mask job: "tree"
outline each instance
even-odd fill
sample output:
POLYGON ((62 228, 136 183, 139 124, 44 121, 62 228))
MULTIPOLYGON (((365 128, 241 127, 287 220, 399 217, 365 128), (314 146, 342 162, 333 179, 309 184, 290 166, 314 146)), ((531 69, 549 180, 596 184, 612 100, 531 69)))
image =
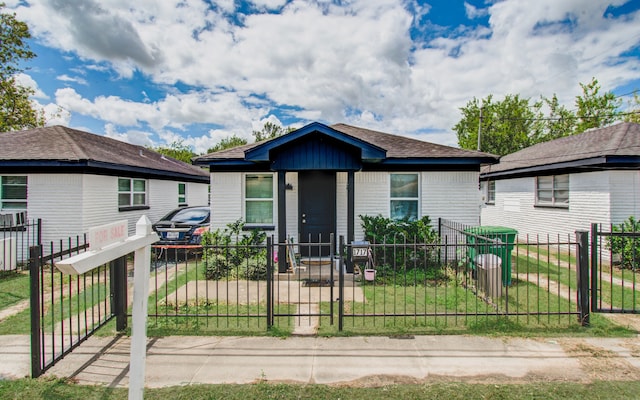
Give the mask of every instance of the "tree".
POLYGON ((268 121, 264 125, 261 131, 253 131, 253 135, 256 143, 265 140, 272 139, 282 135, 290 132, 295 129, 288 127, 290 128, 285 128, 268 121))
POLYGON ((599 92, 601 88, 596 78, 592 78, 591 82, 587 84, 579 83, 584 93, 580 96, 577 96, 575 103, 577 109, 576 114, 577 120, 577 124, 575 128, 575 133, 580 133, 591 128, 597 128, 609 125, 616 121, 620 120, 621 116, 619 110, 620 102, 612 92, 608 92, 600 95, 599 92))
MULTIPOLYGON (((461 148, 473 150, 478 149, 478 128, 481 132, 480 150, 498 155, 503 155, 514 152, 534 144, 580 133, 590 128, 603 127, 621 119, 622 115, 618 110, 620 102, 611 91, 600 95, 600 86, 594 77, 589 84, 580 84, 583 91, 582 95, 576 97, 575 104, 577 111, 572 111, 560 104, 555 93, 551 98, 541 97, 540 101, 530 104, 528 99, 522 99, 517 95, 506 95, 503 101, 493 102, 492 94, 480 102, 475 98, 461 108, 463 118, 452 128, 457 132, 458 143, 461 148), (548 109, 547 115, 541 110, 548 109), (482 117, 480 120, 480 109, 482 109, 482 117)), ((630 113, 631 118, 637 114, 630 113)))
POLYGON ((192 148, 189 146, 184 144, 182 140, 176 141, 167 146, 162 146, 154 148, 152 146, 150 149, 166 156, 191 164, 192 162, 192 158, 197 156, 197 154, 193 152, 192 148))
POLYGON ((640 96, 635 92, 633 99, 629 101, 629 110, 624 117, 624 122, 629 122, 640 123, 640 96))
POLYGON ((207 150, 207 153, 211 153, 247 144, 247 139, 241 138, 234 134, 230 137, 224 138, 217 144, 207 150))
POLYGON ((37 111, 30 99, 35 92, 32 88, 21 86, 16 79, 16 74, 23 72, 18 63, 37 57, 31 50, 26 42, 31 36, 27 24, 16 19, 15 14, 9 14, 2 12, 5 3, 0 3, 0 132, 4 132, 36 127, 45 125, 44 111, 37 111))
POLYGON ((473 99, 460 109, 464 117, 452 128, 457 132, 458 143, 461 148, 486 152, 498 155, 502 155, 517 151, 532 144, 534 123, 539 114, 540 102, 530 105, 529 100, 521 98, 517 95, 506 95, 503 101, 493 102, 493 96, 489 95, 484 100, 473 99), (477 138, 480 129, 480 142, 477 138), (482 108, 482 118, 479 117, 482 108))

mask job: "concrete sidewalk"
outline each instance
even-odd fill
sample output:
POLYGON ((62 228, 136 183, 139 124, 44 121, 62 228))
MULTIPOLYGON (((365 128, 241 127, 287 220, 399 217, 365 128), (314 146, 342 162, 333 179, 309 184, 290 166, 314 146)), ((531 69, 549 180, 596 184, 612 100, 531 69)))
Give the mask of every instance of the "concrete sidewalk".
MULTIPOLYGON (((446 381, 493 382, 569 381, 588 382, 597 379, 640 380, 640 342, 638 338, 577 339, 573 338, 551 339, 495 338, 461 336, 351 337, 342 338, 292 337, 284 339, 268 337, 166 337, 149 339, 146 366, 146 387, 159 387, 191 384, 252 383, 262 381, 273 382, 333 384, 360 386, 376 386, 394 383, 412 383, 446 381)), ((81 384, 98 384, 113 387, 126 387, 128 383, 129 353, 130 339, 126 337, 98 338, 93 336, 50 370, 46 375, 71 378, 81 384)), ((2 336, 3 342, 0 348, 0 378, 16 378, 30 375, 28 336, 2 336)))

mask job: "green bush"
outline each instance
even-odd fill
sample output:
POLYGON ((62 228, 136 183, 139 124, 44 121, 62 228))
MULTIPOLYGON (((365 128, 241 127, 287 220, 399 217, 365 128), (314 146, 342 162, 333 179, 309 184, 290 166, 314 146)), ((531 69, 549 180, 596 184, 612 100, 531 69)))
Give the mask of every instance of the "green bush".
POLYGON ((426 216, 416 221, 402 220, 395 220, 381 216, 367 216, 360 215, 365 238, 371 244, 376 271, 376 281, 396 284, 409 285, 431 282, 436 279, 445 277, 437 261, 439 239, 437 233, 431 225, 430 217, 426 216))
POLYGON ((246 279, 255 280, 266 279, 267 270, 266 249, 263 244, 266 238, 266 234, 256 229, 243 232, 244 222, 237 220, 222 231, 206 232, 202 237, 202 243, 204 250, 203 261, 205 265, 205 278, 215 280, 226 278, 233 279, 246 279))
MULTIPOLYGON (((623 269, 631 269, 635 270, 640 258, 640 238, 625 236, 608 236, 608 246, 612 253, 620 255, 620 267, 623 269)), ((612 226, 612 233, 640 233, 640 221, 636 221, 634 217, 631 216, 621 224, 612 226)))

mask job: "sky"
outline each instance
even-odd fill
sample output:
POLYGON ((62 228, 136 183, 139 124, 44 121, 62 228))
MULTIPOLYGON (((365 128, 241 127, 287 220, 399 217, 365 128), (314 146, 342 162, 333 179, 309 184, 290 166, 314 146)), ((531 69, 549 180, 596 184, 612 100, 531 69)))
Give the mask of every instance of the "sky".
POLYGON ((233 134, 253 142, 252 131, 261 129, 265 122, 296 128, 314 122, 328 124, 343 123, 457 147, 457 137, 452 127, 461 119, 460 109, 473 99, 492 95, 499 100, 512 93, 534 100, 556 94, 561 103, 574 110, 575 97, 582 93, 580 85, 596 78, 604 91, 613 91, 625 105, 640 86, 640 0, 430 0, 4 0, 6 9, 28 24, 33 38, 28 43, 38 57, 25 64, 19 81, 35 89, 34 101, 45 110, 49 125, 63 125, 146 146, 165 146, 178 141, 200 154, 233 134))

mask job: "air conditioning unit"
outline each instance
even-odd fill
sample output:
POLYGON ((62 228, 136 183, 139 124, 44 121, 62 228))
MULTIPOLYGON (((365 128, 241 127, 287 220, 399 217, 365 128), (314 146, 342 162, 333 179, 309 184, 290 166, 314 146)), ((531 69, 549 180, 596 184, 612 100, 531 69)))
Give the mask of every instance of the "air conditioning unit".
POLYGON ((23 226, 27 222, 26 215, 26 211, 20 211, 22 212, 10 213, 6 213, 0 214, 0 228, 8 228, 12 227, 23 226))

